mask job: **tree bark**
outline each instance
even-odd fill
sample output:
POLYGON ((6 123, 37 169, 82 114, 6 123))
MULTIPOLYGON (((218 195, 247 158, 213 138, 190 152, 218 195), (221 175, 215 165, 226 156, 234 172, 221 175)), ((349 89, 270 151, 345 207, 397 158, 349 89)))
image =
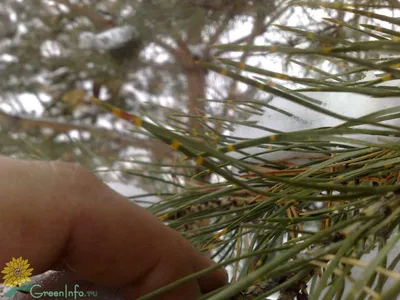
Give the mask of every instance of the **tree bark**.
MULTIPOLYGON (((205 79, 206 75, 204 69, 194 64, 190 69, 187 69, 186 73, 188 93, 188 107, 189 115, 197 116, 201 117, 204 116, 205 110, 205 101, 199 101, 199 99, 205 99, 205 79)), ((203 128, 199 122, 194 118, 190 118, 188 125, 190 128, 195 130, 199 133, 203 131, 203 128)))

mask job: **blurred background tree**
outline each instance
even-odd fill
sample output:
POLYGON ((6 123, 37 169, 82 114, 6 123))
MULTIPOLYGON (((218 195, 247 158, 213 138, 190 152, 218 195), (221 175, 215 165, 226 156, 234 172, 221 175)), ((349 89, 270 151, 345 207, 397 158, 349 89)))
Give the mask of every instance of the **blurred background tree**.
MULTIPOLYGON (((165 189, 165 180, 179 186, 181 180, 169 175, 169 166, 178 159, 176 152, 142 131, 128 127, 84 100, 86 95, 95 96, 128 111, 137 113, 178 131, 186 131, 189 127, 192 134, 212 145, 218 135, 226 135, 233 129, 230 123, 221 120, 243 120, 258 109, 245 104, 249 98, 266 102, 271 99, 256 89, 207 71, 194 63, 198 59, 206 61, 216 56, 226 57, 226 50, 211 50, 210 45, 223 43, 238 44, 270 44, 294 46, 306 43, 313 44, 328 43, 330 36, 339 37, 346 34, 345 29, 328 22, 321 24, 315 16, 314 9, 288 6, 285 0, 259 0, 211 1, 203 0, 163 1, 118 0, 100 1, 48 0, 4 0, 0 5, 0 114, 1 154, 76 161, 94 170, 103 166, 102 175, 106 176, 112 170, 113 176, 125 181, 133 180, 149 191, 165 189), (316 29, 319 34, 326 36, 326 41, 313 41, 303 36, 271 25, 295 23, 299 29, 305 26, 316 29), (137 164, 127 164, 135 159, 137 164)), ((271 62, 279 69, 286 65, 290 70, 289 61, 270 55, 271 62)), ((344 12, 328 11, 332 19, 345 21, 344 12)), ((246 52, 237 54, 243 64, 253 57, 246 52)), ((185 168, 180 171, 189 177, 197 173, 197 169, 185 168)), ((355 17, 346 20, 350 24, 359 20, 355 17)), ((208 181, 207 175, 196 179, 208 181)))
MULTIPOLYGON (((307 284, 312 277, 311 299, 317 300, 323 290, 341 300, 346 283, 357 280, 348 299, 363 299, 366 294, 377 300, 388 278, 398 280, 398 273, 393 272, 400 256, 386 265, 387 254, 398 242, 398 236, 388 240, 399 224, 399 194, 388 193, 397 189, 399 180, 398 145, 390 139, 399 136, 396 124, 379 125, 376 131, 363 131, 355 125, 398 120, 398 109, 392 107, 359 120, 342 119, 343 125, 302 130, 301 117, 285 111, 278 95, 309 107, 324 102, 308 98, 298 90, 357 93, 381 97, 399 97, 398 86, 376 86, 382 82, 400 78, 398 51, 399 34, 396 26, 400 24, 393 12, 400 7, 398 1, 300 1, 244 0, 141 1, 5 0, 0 4, 0 150, 3 155, 72 161, 85 165, 107 180, 117 180, 141 185, 147 192, 172 196, 150 207, 150 211, 186 237, 197 247, 231 268, 232 284, 211 298, 217 300, 236 295, 236 299, 262 299, 279 290, 281 299, 307 299, 307 284), (295 120, 294 133, 273 131, 277 124, 260 124, 248 117, 272 110, 295 120), (290 149, 308 154, 320 154, 302 163, 266 159, 265 155, 290 149), (368 142, 353 146, 342 134, 370 134, 388 138, 388 143, 377 145, 368 142), (231 133, 236 125, 246 125, 249 131, 262 130, 263 139, 257 139, 246 131, 242 137, 231 133), (117 117, 134 119, 125 112, 140 116, 143 127, 130 125, 117 117), (362 266, 364 273, 355 279, 347 276, 351 266, 362 266), (372 249, 378 252, 369 265, 360 259, 372 249), (368 70, 379 71, 378 76, 360 81, 368 70), (370 287, 378 275, 378 283, 374 291, 370 287), (240 157, 224 155, 232 151, 240 157), (179 154, 178 149, 195 162, 179 154)), ((384 293, 394 300, 399 293, 399 284, 384 293)))

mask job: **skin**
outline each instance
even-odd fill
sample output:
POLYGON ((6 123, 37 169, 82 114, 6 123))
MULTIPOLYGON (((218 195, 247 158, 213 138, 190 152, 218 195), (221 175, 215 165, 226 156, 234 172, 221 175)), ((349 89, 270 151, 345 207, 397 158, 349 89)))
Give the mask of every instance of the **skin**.
MULTIPOLYGON (((81 290, 98 290, 99 294, 97 299, 116 299, 116 291, 126 299, 135 299, 187 275, 214 265, 212 261, 199 253, 177 232, 169 228, 145 210, 129 201, 105 185, 89 171, 76 165, 57 162, 24 161, 0 157, 0 189, 1 193, 0 210, 2 214, 0 225, 2 240, 2 251, 0 251, 0 269, 13 257, 28 259, 35 275, 50 270, 66 270, 40 281, 44 289, 63 287, 67 282, 71 288, 78 282, 81 290)), ((183 299, 188 300, 227 284, 227 275, 225 270, 220 269, 205 276, 191 281, 154 299, 183 299)), ((33 299, 19 292, 18 299, 33 299)))

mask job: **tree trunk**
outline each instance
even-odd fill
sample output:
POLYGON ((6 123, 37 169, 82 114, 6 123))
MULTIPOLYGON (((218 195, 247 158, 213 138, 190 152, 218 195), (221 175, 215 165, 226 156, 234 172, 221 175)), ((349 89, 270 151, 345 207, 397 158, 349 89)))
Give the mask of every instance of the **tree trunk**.
MULTIPOLYGON (((199 101, 199 99, 205 99, 205 78, 206 74, 204 69, 194 64, 191 67, 186 69, 187 86, 188 98, 188 107, 189 115, 203 117, 205 112, 205 101, 199 101)), ((190 118, 188 125, 190 128, 195 130, 199 133, 203 131, 203 128, 199 122, 194 118, 190 118)))

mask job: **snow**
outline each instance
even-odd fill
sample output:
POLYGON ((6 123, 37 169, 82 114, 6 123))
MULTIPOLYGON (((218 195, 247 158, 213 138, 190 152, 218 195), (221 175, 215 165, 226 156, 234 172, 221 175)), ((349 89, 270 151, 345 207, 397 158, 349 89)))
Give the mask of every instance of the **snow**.
MULTIPOLYGON (((255 115, 249 118, 248 121, 256 121, 258 125, 285 132, 296 131, 329 126, 336 126, 345 122, 315 111, 283 98, 278 97, 274 97, 272 101, 267 104, 277 107, 294 115, 295 117, 289 116, 268 108, 265 109, 263 116, 255 115)), ((385 109, 397 107, 400 113, 400 98, 374 98, 365 95, 350 93, 326 92, 304 92, 303 95, 321 101, 321 107, 347 117, 352 118, 359 118, 365 115, 385 109)), ((247 126, 238 126, 232 135, 239 138, 250 139, 258 138, 270 135, 274 133, 247 126)), ((375 143, 380 143, 383 137, 375 136, 368 136, 354 135, 349 137, 354 138, 375 143)), ((294 156, 293 152, 289 153, 275 152, 262 157, 272 159, 281 159, 290 156, 294 156)), ((395 120, 385 121, 385 124, 400 126, 400 118, 395 120)), ((395 80, 385 83, 386 86, 399 86, 400 80, 395 80)), ((363 81, 376 79, 373 73, 369 72, 363 81)), ((364 125, 353 128, 368 128, 381 129, 371 125, 364 125)), ((253 154, 261 150, 251 149, 245 149, 246 152, 253 154)), ((237 153, 231 155, 238 157, 237 153)))

